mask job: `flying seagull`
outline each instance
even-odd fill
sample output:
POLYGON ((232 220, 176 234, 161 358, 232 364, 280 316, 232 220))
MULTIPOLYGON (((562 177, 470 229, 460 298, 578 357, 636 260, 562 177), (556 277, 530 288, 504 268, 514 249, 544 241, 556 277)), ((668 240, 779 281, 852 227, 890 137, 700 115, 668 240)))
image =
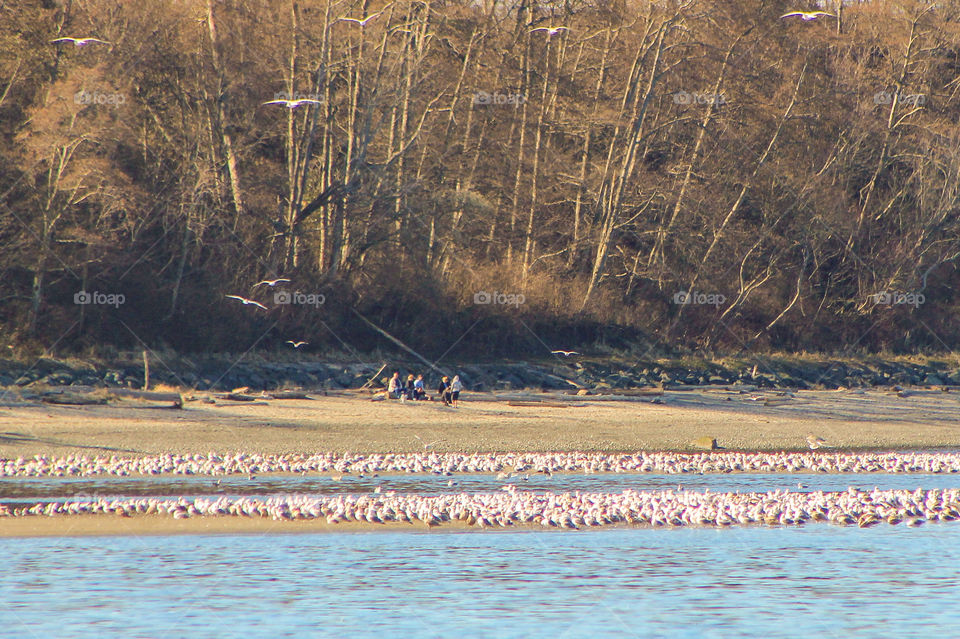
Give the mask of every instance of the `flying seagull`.
POLYGON ((274 287, 279 283, 287 283, 291 280, 282 278, 279 278, 274 280, 267 280, 261 281, 254 285, 254 288, 261 285, 265 284, 270 287, 274 287))
POLYGON ((241 301, 245 305, 253 305, 260 308, 264 310, 268 310, 267 307, 256 301, 245 298, 240 296, 232 295, 226 295, 225 297, 241 301))
POLYGON ((299 99, 291 100, 278 99, 261 103, 265 105, 274 104, 281 104, 285 106, 289 109, 293 109, 307 103, 318 104, 322 104, 321 101, 313 99, 299 99))
POLYGON ((344 21, 356 23, 362 26, 365 26, 367 22, 371 20, 380 15, 382 11, 370 15, 366 18, 362 20, 351 18, 340 18, 339 21, 344 21))
POLYGON ((529 30, 532 32, 539 31, 547 31, 549 36, 553 36, 562 31, 566 31, 569 29, 564 26, 560 26, 556 27, 540 27, 529 30))
POLYGON ((832 447, 827 444, 825 440, 819 437, 815 436, 811 434, 807 436, 807 441, 810 449, 815 450, 822 447, 832 447))
POLYGON ((555 350, 550 352, 553 354, 559 354, 568 357, 572 355, 580 355, 580 353, 579 352, 571 351, 559 350, 555 350))
POLYGON ((424 447, 424 449, 428 449, 435 445, 435 444, 440 443, 440 439, 430 443, 423 442, 425 441, 417 435, 414 435, 415 438, 419 440, 424 447))
POLYGON ((291 344, 295 349, 299 349, 302 346, 309 344, 308 342, 302 341, 296 341, 288 340, 284 343, 291 344))
POLYGON ((833 14, 821 11, 808 12, 800 11, 796 11, 782 15, 781 19, 792 17, 799 17, 805 21, 810 21, 815 20, 820 17, 837 17, 833 14))
POLYGON ((66 42, 73 42, 76 47, 81 47, 92 42, 104 44, 110 44, 112 43, 95 38, 84 38, 62 37, 50 41, 51 43, 66 42))

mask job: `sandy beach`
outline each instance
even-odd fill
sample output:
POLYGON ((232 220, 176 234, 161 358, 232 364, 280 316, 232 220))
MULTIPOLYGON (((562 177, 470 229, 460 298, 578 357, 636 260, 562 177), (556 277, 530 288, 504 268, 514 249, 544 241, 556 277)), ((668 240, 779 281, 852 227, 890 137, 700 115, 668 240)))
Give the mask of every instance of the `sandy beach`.
POLYGON ((435 402, 370 401, 369 396, 317 396, 313 399, 205 403, 202 399, 186 402, 183 409, 158 408, 126 401, 121 405, 6 405, 0 408, 0 457, 11 458, 39 455, 124 455, 172 453, 244 452, 265 454, 331 452, 415 452, 430 444, 435 451, 478 452, 691 450, 694 439, 708 437, 727 450, 805 450, 811 432, 840 449, 904 449, 960 447, 960 392, 920 388, 903 393, 888 390, 794 391, 745 391, 721 388, 699 388, 687 391, 667 391, 660 397, 567 396, 551 393, 467 394, 457 410, 435 402))

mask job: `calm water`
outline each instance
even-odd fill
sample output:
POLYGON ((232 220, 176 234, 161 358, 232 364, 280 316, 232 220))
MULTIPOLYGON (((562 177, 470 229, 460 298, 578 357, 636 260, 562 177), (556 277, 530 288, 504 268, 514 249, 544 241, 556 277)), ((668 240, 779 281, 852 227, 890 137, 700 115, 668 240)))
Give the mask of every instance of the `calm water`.
POLYGON ((948 474, 759 474, 688 475, 621 474, 532 476, 527 481, 519 478, 499 479, 491 475, 462 475, 451 477, 427 475, 402 475, 363 478, 346 476, 340 481, 334 481, 328 476, 283 476, 259 477, 253 480, 234 476, 221 478, 192 476, 130 478, 111 477, 68 479, 60 478, 0 479, 0 501, 10 504, 105 496, 146 496, 169 497, 186 496, 300 494, 318 495, 371 493, 378 485, 383 490, 430 495, 459 492, 496 492, 509 483, 522 490, 549 491, 619 492, 625 489, 646 490, 676 489, 680 485, 686 490, 725 492, 761 492, 784 489, 799 492, 818 490, 843 491, 850 487, 866 490, 955 488, 960 484, 960 477, 948 474))
POLYGON ((800 528, 660 529, 619 529, 584 532, 346 533, 287 535, 109 537, 0 539, 0 602, 0 635, 26 637, 384 637, 799 637, 956 636, 960 590, 960 526, 930 524, 919 529, 883 526, 865 529, 812 525, 800 528))
MULTIPOLYGON (((960 523, 857 529, 815 524, 795 528, 631 529, 560 531, 396 532, 269 535, 74 537, 0 540, 0 636, 51 637, 375 637, 797 637, 953 636, 960 617, 960 523)), ((488 475, 348 477, 336 483, 327 476, 241 477, 195 477, 1 480, 0 501, 11 503, 96 495, 236 495, 365 493, 375 489, 423 493, 493 491, 509 482, 530 490, 585 491, 655 490, 669 488, 722 491, 886 489, 947 488, 960 482, 954 475, 642 475, 557 475, 505 480, 488 475)))

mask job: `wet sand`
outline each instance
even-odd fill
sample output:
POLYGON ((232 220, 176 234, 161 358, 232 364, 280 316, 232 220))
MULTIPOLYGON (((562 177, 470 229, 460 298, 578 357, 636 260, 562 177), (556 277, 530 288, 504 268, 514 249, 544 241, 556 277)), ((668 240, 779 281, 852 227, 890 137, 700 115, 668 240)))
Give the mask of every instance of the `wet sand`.
POLYGON ((915 449, 960 447, 960 392, 931 389, 911 390, 905 397, 889 390, 811 391, 742 391, 719 388, 700 388, 689 391, 667 391, 656 405, 646 398, 574 397, 552 393, 466 394, 459 409, 448 408, 437 402, 370 401, 369 396, 319 397, 312 400, 273 400, 262 402, 209 404, 199 400, 187 402, 182 410, 151 407, 133 402, 117 405, 67 406, 0 406, 0 457, 81 454, 87 455, 234 452, 269 454, 330 452, 416 452, 431 444, 431 450, 472 453, 479 452, 690 450, 695 438, 714 437, 722 448, 761 451, 806 449, 806 436, 812 433, 841 449, 915 449), (529 405, 511 406, 510 401, 522 401, 529 405), (528 404, 545 400, 552 405, 528 404))
MULTIPOLYGON (((324 519, 293 521, 276 521, 269 518, 209 517, 195 517, 187 519, 177 519, 164 515, 138 515, 132 518, 109 515, 87 515, 58 518, 35 517, 7 518, 0 521, 0 537, 91 536, 138 536, 184 534, 260 534, 338 532, 415 531, 441 531, 445 532, 476 529, 461 521, 452 521, 433 527, 421 522, 393 522, 378 524, 363 522, 344 522, 329 524, 324 519)), ((542 529, 542 526, 527 525, 527 529, 542 529)))

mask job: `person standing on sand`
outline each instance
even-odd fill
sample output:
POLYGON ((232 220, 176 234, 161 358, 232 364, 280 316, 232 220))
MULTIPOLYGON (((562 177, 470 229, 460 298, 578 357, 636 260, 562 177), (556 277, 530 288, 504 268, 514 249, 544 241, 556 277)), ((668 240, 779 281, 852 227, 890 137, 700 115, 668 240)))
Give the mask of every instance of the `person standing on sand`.
POLYGON ((395 372, 389 381, 388 388, 388 396, 403 400, 403 383, 399 376, 399 372, 395 372))
POLYGON ((459 395, 463 388, 459 375, 455 375, 450 385, 451 399, 453 407, 457 407, 458 403, 459 395))
POLYGON ((449 378, 447 376, 443 376, 441 381, 438 387, 438 391, 444 403, 444 405, 449 406, 450 404, 450 399, 451 395, 450 390, 450 386, 448 382, 449 378))

